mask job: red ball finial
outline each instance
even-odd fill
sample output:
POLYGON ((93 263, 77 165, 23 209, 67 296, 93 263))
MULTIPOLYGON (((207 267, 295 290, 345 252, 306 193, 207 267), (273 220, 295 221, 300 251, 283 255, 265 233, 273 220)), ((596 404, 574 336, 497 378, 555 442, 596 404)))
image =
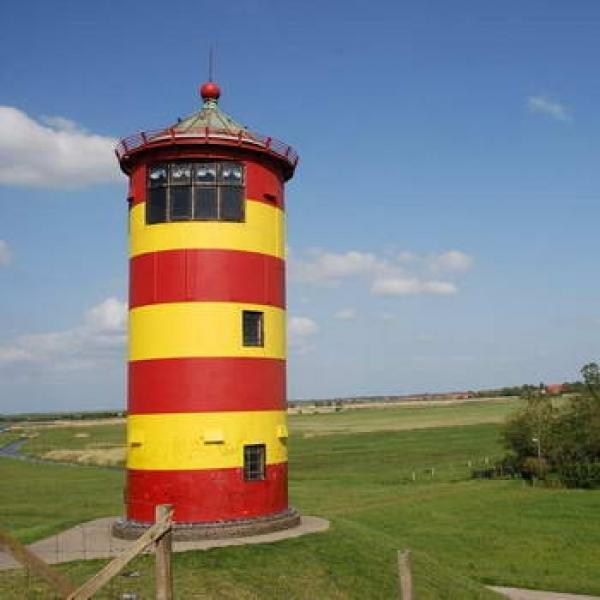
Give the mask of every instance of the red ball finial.
POLYGON ((220 96, 221 92, 220 88, 215 82, 210 81, 203 84, 200 88, 200 94, 203 100, 218 100, 220 96))

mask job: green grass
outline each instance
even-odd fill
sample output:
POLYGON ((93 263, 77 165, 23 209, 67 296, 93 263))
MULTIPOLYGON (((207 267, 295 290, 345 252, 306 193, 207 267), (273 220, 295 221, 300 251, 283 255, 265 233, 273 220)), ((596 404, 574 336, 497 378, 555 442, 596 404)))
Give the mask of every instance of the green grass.
POLYGON ((7 529, 23 542, 29 542, 43 538, 81 522, 95 518, 101 515, 119 514, 122 509, 122 489, 124 477, 122 471, 64 465, 33 464, 8 458, 0 458, 0 527, 7 529))
POLYGON ((346 487, 353 485, 360 488, 371 482, 385 486, 402 483, 412 479, 414 474, 417 481, 436 483, 442 481, 470 478, 470 465, 477 466, 485 464, 486 456, 489 462, 502 455, 502 450, 499 444, 499 430, 497 425, 477 425, 475 426, 406 431, 359 433, 305 438, 293 431, 290 441, 290 466, 294 490, 297 482, 310 484, 322 481, 339 483, 346 487))
POLYGON ((414 406, 391 405, 383 408, 362 409, 346 408, 340 412, 310 414, 310 409, 302 415, 290 415, 290 425, 292 430, 307 436, 355 432, 411 430, 435 427, 452 427, 483 423, 502 423, 507 415, 521 405, 521 400, 513 398, 499 398, 493 400, 474 402, 458 402, 454 404, 436 405, 425 404, 414 406))
MULTIPOLYGON (((600 581, 597 575, 600 556, 599 492, 533 488, 519 481, 471 481, 468 463, 480 464, 501 454, 498 424, 484 422, 495 412, 479 406, 456 405, 457 412, 448 407, 416 409, 423 417, 414 430, 384 430, 384 417, 392 421, 416 418, 409 409, 373 409, 326 415, 304 415, 291 419, 290 460, 290 488, 292 503, 303 512, 329 518, 332 525, 328 532, 263 546, 225 548, 176 555, 174 565, 177 597, 188 598, 375 599, 396 597, 396 550, 408 547, 414 551, 414 573, 419 600, 495 598, 481 584, 508 585, 600 595, 600 581), (443 413, 453 425, 419 430, 420 425, 436 422, 443 413), (456 421, 473 419, 476 412, 481 424, 455 426, 456 421), (328 435, 304 436, 310 427, 328 431, 328 435), (332 424, 343 424, 345 433, 331 433, 332 424), (356 432, 357 423, 369 431, 356 432)), ((0 520, 25 542, 83 520, 120 512, 122 476, 118 470, 30 464, 0 460, 0 520)), ((140 578, 117 578, 104 597, 113 598, 123 591, 138 591, 144 598, 152 596, 152 561, 146 556, 135 561, 140 578)), ((0 597, 9 597, 24 585, 22 572, 0 573, 0 597)), ((61 567, 78 582, 93 574, 102 562, 74 563, 61 567)), ((53 430, 53 444, 79 443, 91 440, 65 436, 53 430)), ((107 440, 112 444, 123 431, 115 425, 107 440)), ((494 411, 502 412, 507 407, 501 403, 494 411)))
POLYGON ((71 449, 75 450, 86 449, 99 449, 125 445, 125 428, 123 424, 103 425, 76 427, 39 428, 34 430, 37 436, 29 438, 23 448, 25 454, 36 456, 42 456, 49 451, 59 449, 71 449))
MULTIPOLYGON (((396 555, 391 543, 373 545, 373 536, 354 536, 349 538, 339 530, 325 536, 314 536, 311 546, 294 539, 271 545, 232 548, 203 552, 189 552, 173 555, 175 598, 222 600, 255 600, 260 599, 297 600, 367 598, 375 600, 397 598, 396 555), (329 555, 335 544, 335 560, 329 555)), ((417 600, 500 600, 501 596, 495 594, 468 578, 452 571, 423 552, 414 552, 412 563, 417 600)), ((153 557, 143 556, 132 561, 124 571, 124 576, 116 576, 94 599, 114 600, 126 592, 137 594, 139 598, 154 598, 153 557), (135 577, 127 576, 134 571, 135 577)), ((0 592, 3 598, 22 598, 46 600, 53 597, 52 592, 43 582, 29 578, 21 571, 0 573, 0 592)), ((106 562, 94 560, 58 566, 74 583, 81 584, 95 574, 106 562)))
POLYGON ((519 481, 491 481, 469 480, 466 460, 482 451, 491 456, 501 451, 498 441, 499 427, 491 425, 405 432, 358 434, 306 440, 292 438, 291 489, 294 502, 306 512, 327 516, 339 527, 353 529, 358 527, 383 538, 391 537, 398 548, 406 546, 427 553, 445 566, 485 583, 600 594, 600 581, 596 575, 600 559, 600 524, 595 516, 600 508, 600 495, 596 492, 534 488, 519 481), (404 474, 411 469, 418 474, 417 482, 408 481, 404 474), (435 464, 435 478, 427 477, 427 470, 435 464))

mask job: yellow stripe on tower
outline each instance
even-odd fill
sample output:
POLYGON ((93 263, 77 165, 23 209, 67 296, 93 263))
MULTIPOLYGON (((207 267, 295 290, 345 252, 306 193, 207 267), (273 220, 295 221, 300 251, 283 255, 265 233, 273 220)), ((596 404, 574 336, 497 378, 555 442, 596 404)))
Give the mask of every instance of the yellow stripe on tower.
POLYGON ((287 435, 285 411, 255 411, 251 412, 232 412, 132 415, 128 417, 128 450, 127 467, 131 469, 152 470, 180 470, 234 468, 243 466, 243 446, 247 444, 266 444, 266 464, 275 464, 287 461, 287 435))
POLYGON ((150 252, 180 249, 226 249, 253 252, 271 255, 285 259, 285 216, 283 210, 262 202, 247 200, 245 204, 245 222, 238 222, 173 222, 147 225, 145 221, 145 202, 134 205, 130 211, 130 257, 150 252))
POLYGON ((133 361, 150 359, 188 357, 228 357, 285 358, 285 311, 279 308, 265 305, 219 302, 185 302, 148 305, 131 309, 129 315, 129 359, 133 361), (244 346, 242 336, 242 314, 244 310, 263 312, 264 347, 244 346))

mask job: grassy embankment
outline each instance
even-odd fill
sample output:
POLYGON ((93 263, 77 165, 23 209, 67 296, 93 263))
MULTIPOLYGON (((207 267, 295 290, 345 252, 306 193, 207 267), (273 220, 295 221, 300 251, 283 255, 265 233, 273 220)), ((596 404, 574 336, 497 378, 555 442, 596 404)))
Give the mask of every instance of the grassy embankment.
MULTIPOLYGON (((293 504, 306 513, 330 518, 332 525, 330 532, 259 547, 229 548, 176 555, 175 576, 179 598, 392 598, 396 592, 395 550, 410 546, 415 552, 415 577, 420 600, 439 598, 460 599, 495 597, 478 584, 489 583, 600 594, 597 570, 600 560, 600 523, 596 517, 600 504, 599 493, 531 488, 518 481, 470 481, 468 461, 476 463, 499 455, 498 424, 511 405, 502 401, 492 405, 456 405, 445 407, 393 408, 351 411, 328 415, 305 415, 292 417, 290 490, 293 504)), ((0 486, 3 525, 27 542, 81 520, 120 512, 122 476, 118 470, 31 464, 2 460, 0 486)), ((47 430, 31 441, 29 451, 46 452, 50 448, 84 448, 86 443, 102 443, 103 432, 91 428, 89 438, 74 437, 74 431, 47 430)), ((107 594, 136 589, 146 598, 152 583, 151 561, 145 557, 135 562, 140 578, 117 578, 107 594)), ((9 597, 24 584, 22 573, 0 573, 0 597, 9 597)), ((63 566, 74 580, 90 575, 101 564, 97 561, 63 566)), ((116 444, 124 432, 115 426, 108 442, 116 444)))

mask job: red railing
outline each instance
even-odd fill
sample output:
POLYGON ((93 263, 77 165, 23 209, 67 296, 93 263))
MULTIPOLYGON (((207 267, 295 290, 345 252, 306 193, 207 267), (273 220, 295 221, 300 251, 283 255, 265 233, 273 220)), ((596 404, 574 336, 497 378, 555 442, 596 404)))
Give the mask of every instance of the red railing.
POLYGON ((118 143, 115 150, 119 159, 136 150, 148 144, 193 138, 199 142, 209 143, 210 140, 221 141, 243 145, 253 145, 265 150, 285 160, 295 167, 299 159, 297 152, 290 146, 274 138, 253 132, 242 130, 238 133, 233 133, 229 131, 220 129, 194 128, 184 131, 177 131, 172 128, 152 131, 141 132, 122 139, 118 143))

